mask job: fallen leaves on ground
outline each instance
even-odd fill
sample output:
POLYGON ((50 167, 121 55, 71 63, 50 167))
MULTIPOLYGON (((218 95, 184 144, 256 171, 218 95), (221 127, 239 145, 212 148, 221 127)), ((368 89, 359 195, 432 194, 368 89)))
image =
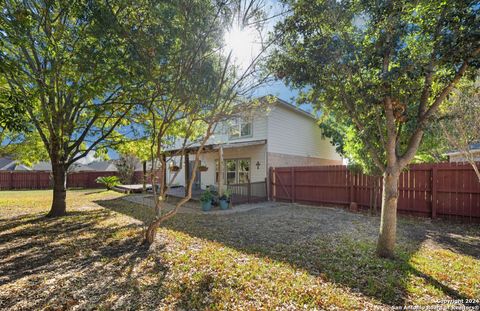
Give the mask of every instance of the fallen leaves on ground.
POLYGON ((0 192, 0 308, 13 310, 36 309, 58 310, 119 309, 151 310, 175 309, 194 310, 213 309, 222 310, 229 309, 242 310, 383 309, 389 305, 428 304, 434 299, 476 298, 480 296, 479 253, 480 230, 475 226, 461 225, 444 222, 429 222, 418 219, 401 219, 399 223, 399 244, 396 260, 379 259, 374 254, 378 218, 349 213, 341 209, 273 204, 244 213, 225 215, 206 215, 178 214, 159 230, 157 243, 149 249, 142 245, 143 223, 153 217, 153 211, 147 207, 122 200, 120 193, 91 191, 72 191, 68 193, 69 215, 63 218, 47 219, 43 216, 49 209, 48 191, 0 192))

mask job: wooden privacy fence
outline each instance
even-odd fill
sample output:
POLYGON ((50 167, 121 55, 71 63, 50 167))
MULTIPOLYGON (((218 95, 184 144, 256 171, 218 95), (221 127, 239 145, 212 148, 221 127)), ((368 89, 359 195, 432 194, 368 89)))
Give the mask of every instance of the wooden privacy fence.
MULTIPOLYGON (((51 172, 45 171, 0 171, 0 190, 29 189, 51 189, 52 185, 51 172)), ((112 176, 119 176, 118 172, 94 171, 84 171, 80 172, 72 172, 67 174, 67 188, 101 188, 105 186, 98 184, 95 181, 97 177, 112 176)), ((143 172, 139 171, 136 171, 133 179, 133 183, 143 183, 143 172)), ((147 182, 150 182, 150 174, 147 174, 147 182)))
MULTIPOLYGON (((480 221, 480 184, 471 166, 464 163, 441 163, 437 164, 418 164, 412 165, 400 175, 399 187, 398 212, 419 216, 432 217, 458 218, 462 220, 480 221)), ((381 205, 382 185, 381 177, 368 176, 364 174, 351 172, 344 166, 321 166, 317 167, 286 167, 270 169, 270 199, 272 200, 313 204, 337 204, 346 206, 355 201, 360 208, 371 208, 375 206, 379 209, 381 205)))

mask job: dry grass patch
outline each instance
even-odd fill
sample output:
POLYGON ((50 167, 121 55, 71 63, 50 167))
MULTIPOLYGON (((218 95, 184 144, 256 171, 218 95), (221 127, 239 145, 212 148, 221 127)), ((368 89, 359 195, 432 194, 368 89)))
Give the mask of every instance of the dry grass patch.
POLYGON ((420 303, 427 304, 438 298, 479 297, 479 256, 472 249, 480 239, 478 227, 446 224, 431 224, 409 219, 400 223, 398 258, 393 261, 378 259, 373 254, 377 224, 376 218, 347 213, 337 209, 321 209, 284 205, 257 209, 249 212, 224 216, 179 214, 160 229, 158 243, 150 250, 141 245, 144 222, 154 217, 152 209, 123 200, 118 192, 72 191, 68 194, 69 216, 58 219, 43 218, 50 205, 50 191, 23 191, 19 192, 0 192, 0 309, 15 310, 65 309, 70 310, 113 309, 158 310, 169 309, 199 310, 210 309, 260 310, 337 309, 345 310, 368 309, 383 309, 390 305, 420 303))

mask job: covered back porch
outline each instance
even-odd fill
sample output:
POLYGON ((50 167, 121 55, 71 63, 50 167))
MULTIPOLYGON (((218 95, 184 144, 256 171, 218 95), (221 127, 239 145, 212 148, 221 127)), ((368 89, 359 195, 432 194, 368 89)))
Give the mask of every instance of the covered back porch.
MULTIPOLYGON (((257 140, 222 144, 214 144, 206 145, 199 157, 200 161, 192 189, 192 200, 199 200, 201 193, 207 189, 213 189, 219 193, 223 193, 227 189, 230 191, 232 202, 236 204, 260 202, 268 199, 267 188, 266 140, 257 140)), ((198 146, 184 149, 182 154, 171 160, 169 167, 175 166, 179 167, 179 172, 173 172, 168 169, 167 178, 167 182, 171 182, 173 175, 176 174, 175 180, 171 183, 172 187, 169 189, 168 194, 173 197, 185 197, 186 193, 185 185, 191 177, 195 159, 195 155, 198 150, 198 146)), ((176 150, 177 154, 182 150, 176 150)))

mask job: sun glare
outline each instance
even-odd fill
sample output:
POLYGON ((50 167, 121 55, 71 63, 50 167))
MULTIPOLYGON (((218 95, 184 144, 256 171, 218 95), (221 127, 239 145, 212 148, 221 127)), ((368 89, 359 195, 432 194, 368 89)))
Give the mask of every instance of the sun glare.
POLYGON ((256 30, 250 27, 243 28, 237 27, 233 27, 230 31, 226 33, 224 38, 225 42, 225 52, 227 56, 231 51, 234 63, 244 69, 245 69, 260 52, 261 48, 259 36, 256 30))

